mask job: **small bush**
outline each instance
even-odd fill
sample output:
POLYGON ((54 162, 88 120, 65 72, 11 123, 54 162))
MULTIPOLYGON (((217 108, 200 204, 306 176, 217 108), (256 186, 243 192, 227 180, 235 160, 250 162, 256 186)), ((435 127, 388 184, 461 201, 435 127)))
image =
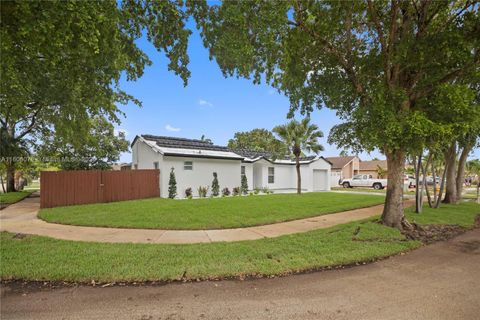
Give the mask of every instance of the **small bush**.
POLYGON ((226 187, 222 189, 222 196, 229 196, 231 193, 228 187, 226 187))
POLYGON ((233 196, 237 196, 240 195, 240 187, 235 187, 233 188, 232 189, 232 194, 233 196))
POLYGON ((213 172, 213 178, 214 176, 212 183, 212 196, 217 196, 219 195, 219 191, 220 189, 217 174, 216 172, 213 172))
POLYGON ((209 186, 204 186, 206 187, 201 186, 199 187, 198 188, 198 194, 200 198, 205 198, 207 195, 209 188, 209 186))
POLYGON ((264 187, 263 186, 262 191, 264 194, 269 194, 270 192, 269 188, 268 187, 264 187))
POLYGON ((256 195, 260 193, 260 189, 259 188, 255 188, 253 192, 254 192, 255 196, 256 195))
POLYGON ((190 187, 186 189, 185 192, 185 197, 191 199, 192 197, 193 191, 192 193, 192 188, 190 187))
POLYGON ((248 183, 246 175, 242 175, 241 180, 241 185, 240 190, 245 196, 248 192, 248 183))
POLYGON ((177 193, 176 179, 175 176, 174 169, 172 166, 169 179, 168 197, 172 199, 176 197, 177 193))

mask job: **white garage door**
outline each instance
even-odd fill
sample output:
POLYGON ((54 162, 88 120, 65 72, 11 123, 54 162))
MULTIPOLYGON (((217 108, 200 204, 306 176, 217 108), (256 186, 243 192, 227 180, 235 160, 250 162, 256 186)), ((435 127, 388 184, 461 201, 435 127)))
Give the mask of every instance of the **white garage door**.
POLYGON ((328 181, 327 170, 313 170, 313 187, 314 191, 323 191, 328 190, 328 181))

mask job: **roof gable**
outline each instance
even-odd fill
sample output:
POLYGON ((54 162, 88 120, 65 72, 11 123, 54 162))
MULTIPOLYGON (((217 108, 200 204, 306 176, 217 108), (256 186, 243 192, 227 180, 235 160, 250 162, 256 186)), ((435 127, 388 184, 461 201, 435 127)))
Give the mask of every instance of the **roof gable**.
POLYGON ((346 157, 327 157, 326 160, 330 162, 332 165, 332 169, 341 169, 353 160, 357 156, 348 156, 346 157))
POLYGON ((377 170, 379 166, 380 167, 385 170, 388 168, 387 165, 387 161, 385 160, 373 160, 369 161, 361 161, 360 164, 359 169, 362 170, 377 170))

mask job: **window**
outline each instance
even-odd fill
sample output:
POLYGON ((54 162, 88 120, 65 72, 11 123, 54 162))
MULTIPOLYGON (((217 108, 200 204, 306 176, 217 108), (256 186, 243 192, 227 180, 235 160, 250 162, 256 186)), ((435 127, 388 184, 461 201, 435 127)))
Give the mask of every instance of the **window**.
POLYGON ((241 166, 241 176, 244 176, 246 171, 244 170, 246 170, 245 166, 241 166))
POLYGON ((159 169, 159 162, 157 161, 152 163, 154 164, 154 169, 159 169))
POLYGON ((184 170, 193 170, 193 162, 191 161, 185 161, 184 164, 184 170))
POLYGON ((134 164, 134 169, 137 170, 138 168, 138 164, 134 164))
POLYGON ((352 178, 355 180, 361 180, 362 178, 362 176, 360 175, 356 175, 352 178))
POLYGON ((268 183, 273 184, 274 182, 274 167, 268 167, 268 183))

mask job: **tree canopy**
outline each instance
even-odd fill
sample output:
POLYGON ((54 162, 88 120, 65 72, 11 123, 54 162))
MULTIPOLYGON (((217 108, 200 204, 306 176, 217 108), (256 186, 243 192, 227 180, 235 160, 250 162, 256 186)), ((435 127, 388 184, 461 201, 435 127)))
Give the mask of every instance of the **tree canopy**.
POLYGON ((237 132, 234 134, 234 138, 228 141, 228 147, 231 149, 241 149, 255 151, 264 151, 269 152, 275 155, 285 155, 287 151, 284 144, 274 136, 272 132, 266 129, 261 129, 257 128, 250 131, 241 132, 237 132))
MULTIPOLYGON (((14 147, 20 145, 30 148, 35 142, 47 135, 54 135, 67 143, 72 143, 78 146, 86 142, 89 118, 102 115, 111 122, 118 122, 122 113, 118 106, 131 101, 141 103, 119 87, 120 79, 135 80, 142 75, 145 67, 152 63, 149 58, 134 42, 145 34, 150 42, 169 59, 169 69, 181 77, 186 85, 189 74, 188 68, 187 43, 190 32, 185 26, 188 14, 183 11, 183 1, 142 1, 138 0, 106 1, 57 1, 2 1, 0 13, 0 42, 2 55, 1 68, 2 80, 0 86, 0 117, 3 157, 17 156, 22 149, 14 147)), ((7 169, 10 182, 15 163, 10 162, 7 169)))
POLYGON ((128 152, 129 144, 124 135, 121 131, 116 135, 112 124, 108 120, 103 117, 98 116, 88 120, 88 132, 84 139, 84 143, 77 145, 65 142, 61 137, 53 135, 49 137, 45 137, 42 145, 37 148, 38 155, 43 159, 64 170, 110 169, 113 164, 119 160, 121 152, 128 152))
POLYGON ((432 121, 423 107, 439 87, 478 74, 480 33, 478 1, 355 1, 348 4, 338 1, 293 1, 228 1, 212 5, 197 3, 192 11, 200 27, 205 44, 225 75, 252 79, 256 83, 266 81, 289 97, 291 106, 289 117, 297 110, 304 114, 324 106, 334 109, 343 122, 332 129, 328 141, 357 152, 378 149, 386 154, 389 170, 389 180, 383 219, 384 224, 401 228, 408 227, 403 215, 402 192, 402 179, 406 153, 431 133, 432 121))

